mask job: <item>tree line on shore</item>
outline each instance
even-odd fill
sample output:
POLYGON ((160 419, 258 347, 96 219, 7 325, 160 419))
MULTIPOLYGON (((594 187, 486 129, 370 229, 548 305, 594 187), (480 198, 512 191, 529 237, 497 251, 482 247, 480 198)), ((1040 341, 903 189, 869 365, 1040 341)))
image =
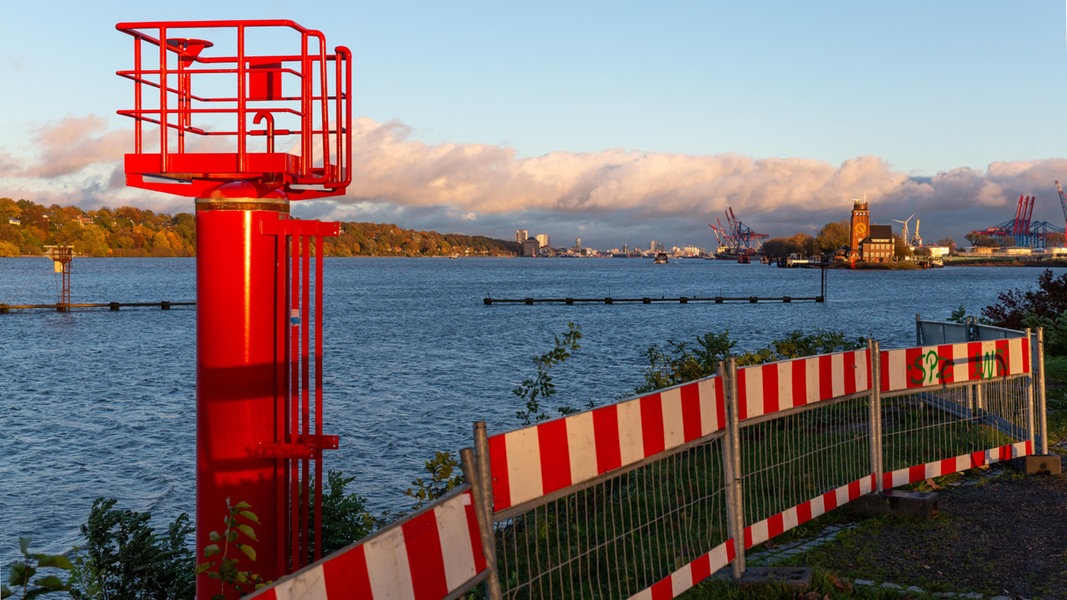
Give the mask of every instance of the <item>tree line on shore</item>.
MULTIPOLYGON (((189 257, 195 255, 196 243, 195 215, 183 212, 172 215, 132 207, 108 208, 87 211, 75 206, 41 205, 25 199, 16 200, 0 197, 0 256, 43 255, 48 246, 71 245, 76 255, 96 257, 189 257)), ((487 237, 409 230, 389 224, 344 222, 339 236, 324 238, 324 252, 329 256, 516 256, 521 251, 517 243, 487 237)))

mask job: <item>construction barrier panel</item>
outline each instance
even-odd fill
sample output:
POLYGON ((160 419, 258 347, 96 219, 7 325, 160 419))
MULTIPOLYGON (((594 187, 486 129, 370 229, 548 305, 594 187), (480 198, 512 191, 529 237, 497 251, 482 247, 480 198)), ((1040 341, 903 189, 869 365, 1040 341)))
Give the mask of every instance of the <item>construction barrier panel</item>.
POLYGON ((469 485, 464 485, 446 497, 364 539, 302 569, 247 597, 260 600, 393 599, 406 598, 418 600, 440 599, 469 588, 486 576, 486 563, 469 485))
POLYGON ((740 576, 748 549, 862 496, 922 480, 1034 453, 1035 438, 1044 438, 1043 422, 1034 415, 1044 404, 1031 370, 1041 359, 1040 341, 1034 351, 1028 332, 1015 337, 880 351, 874 341, 864 349, 739 368, 723 362, 718 375, 490 437, 477 424, 472 465, 464 464, 469 487, 259 592, 255 598, 456 598, 485 579, 488 598, 674 598, 724 567, 740 576))

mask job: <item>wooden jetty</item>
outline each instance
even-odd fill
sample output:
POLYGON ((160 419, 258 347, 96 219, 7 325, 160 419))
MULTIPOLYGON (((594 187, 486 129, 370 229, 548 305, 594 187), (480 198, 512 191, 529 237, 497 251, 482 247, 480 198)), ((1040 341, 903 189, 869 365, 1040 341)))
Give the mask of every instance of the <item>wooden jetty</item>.
POLYGON ((118 311, 122 308, 149 307, 153 308, 157 307, 163 310, 169 310, 173 307, 184 306, 196 306, 194 301, 158 301, 156 302, 118 302, 96 303, 66 303, 62 302, 50 304, 8 304, 0 303, 0 314, 4 314, 18 310, 52 310, 58 312, 69 312, 75 309, 87 309, 106 308, 112 311, 118 311))

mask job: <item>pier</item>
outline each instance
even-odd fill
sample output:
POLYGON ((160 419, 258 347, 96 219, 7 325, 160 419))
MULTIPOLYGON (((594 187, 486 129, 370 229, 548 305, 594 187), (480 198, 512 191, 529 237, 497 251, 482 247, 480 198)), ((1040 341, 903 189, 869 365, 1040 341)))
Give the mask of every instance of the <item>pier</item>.
POLYGON ((96 303, 70 303, 36 304, 8 304, 0 303, 0 314, 4 314, 18 310, 52 310, 58 312, 69 312, 73 309, 89 309, 106 308, 112 311, 118 311, 122 308, 137 308, 148 307, 153 308, 157 307, 163 310, 169 310, 173 307, 184 306, 196 306, 194 301, 157 301, 155 302, 118 302, 96 303))

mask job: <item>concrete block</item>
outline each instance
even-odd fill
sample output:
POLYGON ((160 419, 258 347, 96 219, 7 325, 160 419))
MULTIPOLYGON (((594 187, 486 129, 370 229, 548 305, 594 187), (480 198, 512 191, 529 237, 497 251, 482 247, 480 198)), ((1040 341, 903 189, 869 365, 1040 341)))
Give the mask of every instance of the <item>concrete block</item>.
POLYGON ((795 593, 802 593, 810 590, 812 583, 812 569, 805 567, 752 567, 746 569, 741 578, 735 581, 739 588, 749 589, 772 586, 777 589, 783 589, 795 593))
POLYGON ((885 492, 865 495, 852 502, 848 506, 852 513, 862 517, 869 517, 883 515, 891 515, 904 518, 929 519, 937 515, 938 511, 936 494, 931 492, 912 492, 896 490, 890 490, 885 492))
POLYGON ((1062 475, 1062 465, 1061 458, 1057 455, 1049 454, 1047 455, 1032 455, 1020 457, 1011 460, 1011 464, 1014 469, 1028 475, 1042 474, 1053 475, 1062 475))

